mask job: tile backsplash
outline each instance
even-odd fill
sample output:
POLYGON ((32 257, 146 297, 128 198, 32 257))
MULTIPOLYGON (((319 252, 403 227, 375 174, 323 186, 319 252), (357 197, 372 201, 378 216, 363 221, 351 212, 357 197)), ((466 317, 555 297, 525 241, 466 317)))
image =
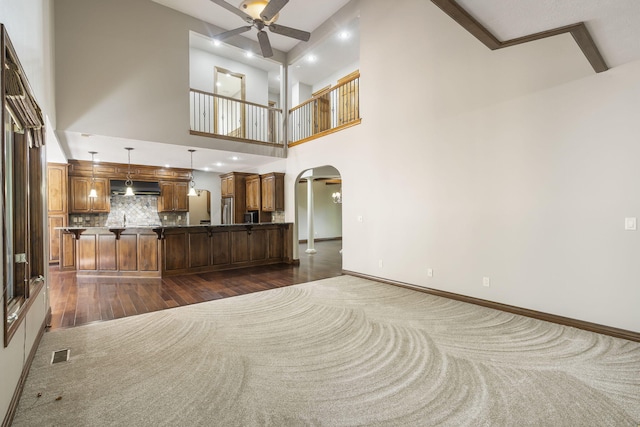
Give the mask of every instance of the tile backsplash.
POLYGON ((130 227, 137 226, 174 225, 188 225, 188 212, 170 213, 158 213, 158 205, 157 196, 135 196, 131 197, 121 196, 111 196, 111 205, 109 213, 95 214, 69 214, 70 226, 95 227, 119 227, 123 226, 125 216, 126 214, 126 225, 130 227))

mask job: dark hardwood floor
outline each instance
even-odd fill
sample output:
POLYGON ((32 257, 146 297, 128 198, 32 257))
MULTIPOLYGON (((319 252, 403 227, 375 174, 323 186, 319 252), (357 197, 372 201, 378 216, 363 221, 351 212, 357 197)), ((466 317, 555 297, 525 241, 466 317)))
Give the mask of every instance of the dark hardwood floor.
POLYGON ((341 240, 316 242, 315 246, 317 253, 312 256, 305 254, 306 245, 300 245, 300 266, 294 266, 282 264, 209 273, 170 277, 161 279, 91 277, 76 278, 75 272, 60 272, 56 266, 50 267, 49 275, 50 289, 50 299, 52 314, 50 329, 72 327, 92 322, 108 320, 197 303, 302 283, 341 275, 342 261, 340 251, 342 244, 341 240))

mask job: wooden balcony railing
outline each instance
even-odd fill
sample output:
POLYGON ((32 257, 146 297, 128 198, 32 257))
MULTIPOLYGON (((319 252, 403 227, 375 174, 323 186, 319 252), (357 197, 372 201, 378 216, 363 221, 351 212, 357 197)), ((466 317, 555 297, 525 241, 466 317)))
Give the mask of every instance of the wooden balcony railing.
POLYGON ((190 89, 190 107, 191 113, 190 134, 214 137, 225 139, 239 140, 245 142, 259 143, 277 145, 283 145, 282 130, 282 110, 203 91, 190 89))
POLYGON ((340 81, 337 85, 317 94, 307 101, 289 110, 289 146, 293 146, 360 123, 359 100, 359 72, 355 72, 340 81))

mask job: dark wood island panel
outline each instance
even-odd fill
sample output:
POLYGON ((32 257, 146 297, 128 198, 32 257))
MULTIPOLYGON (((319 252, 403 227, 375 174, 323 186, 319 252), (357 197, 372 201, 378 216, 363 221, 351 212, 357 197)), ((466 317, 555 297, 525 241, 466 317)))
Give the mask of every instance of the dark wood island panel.
POLYGON ((64 228, 63 253, 61 264, 65 270, 76 270, 78 276, 155 277, 200 273, 272 264, 293 262, 292 223, 263 223, 234 225, 137 228, 64 228))
POLYGON ((157 234, 150 229, 129 228, 125 229, 108 229, 89 229, 76 232, 75 247, 76 258, 75 263, 77 275, 82 276, 110 276, 133 277, 161 277, 160 264, 160 245, 157 234))
POLYGON ((164 228, 159 231, 162 241, 163 264, 162 269, 162 276, 180 275, 279 263, 289 263, 293 262, 292 245, 292 223, 264 223, 262 224, 246 224, 218 226, 205 226, 164 228))

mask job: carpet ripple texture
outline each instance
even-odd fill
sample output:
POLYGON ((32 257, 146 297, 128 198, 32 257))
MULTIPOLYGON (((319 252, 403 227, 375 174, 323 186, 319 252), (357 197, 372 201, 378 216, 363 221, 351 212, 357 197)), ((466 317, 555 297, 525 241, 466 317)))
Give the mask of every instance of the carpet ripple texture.
POLYGON ((515 315, 350 276, 340 277, 47 333, 38 350, 14 419, 14 426, 503 426, 638 426, 640 422, 640 344, 515 315), (51 365, 53 350, 70 349, 70 360, 51 365))

